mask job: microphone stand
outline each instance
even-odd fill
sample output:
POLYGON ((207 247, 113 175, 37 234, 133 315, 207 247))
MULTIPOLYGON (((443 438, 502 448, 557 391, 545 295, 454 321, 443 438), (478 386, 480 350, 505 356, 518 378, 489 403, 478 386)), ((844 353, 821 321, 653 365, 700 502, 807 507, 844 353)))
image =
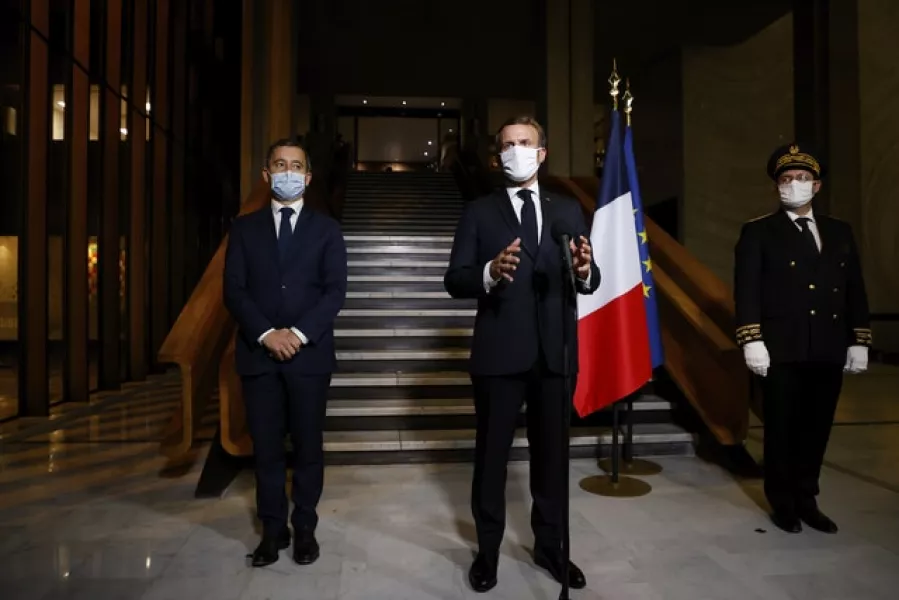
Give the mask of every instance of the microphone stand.
POLYGON ((569 479, 570 429, 571 407, 573 396, 570 360, 570 343, 567 324, 567 320, 569 316, 569 303, 572 298, 576 299, 577 290, 570 252, 570 244, 571 238, 567 235, 563 235, 561 240, 563 265, 565 265, 563 277, 562 312, 563 319, 562 324, 563 372, 565 397, 562 406, 562 462, 561 466, 563 475, 562 531, 562 556, 563 560, 562 583, 559 600, 569 600, 570 543, 569 526, 569 479))

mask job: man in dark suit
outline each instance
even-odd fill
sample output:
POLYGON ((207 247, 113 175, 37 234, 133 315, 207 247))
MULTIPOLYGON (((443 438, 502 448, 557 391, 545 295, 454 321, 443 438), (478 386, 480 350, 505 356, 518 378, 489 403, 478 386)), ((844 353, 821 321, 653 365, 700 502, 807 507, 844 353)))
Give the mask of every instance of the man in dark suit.
POLYGON ((308 565, 317 559, 320 551, 314 535, 318 519, 316 509, 323 486, 323 429, 327 394, 335 367, 334 322, 344 303, 347 286, 347 260, 345 244, 337 221, 303 206, 304 192, 312 177, 307 152, 298 141, 285 139, 274 143, 269 150, 263 176, 271 185, 271 204, 235 220, 230 230, 224 272, 224 302, 239 326, 235 354, 246 405, 247 420, 254 447, 257 494, 257 514, 263 526, 263 539, 251 557, 253 566, 265 566, 278 560, 278 551, 289 546, 290 534, 287 525, 285 431, 289 431, 294 452, 293 495, 294 561, 308 565))
POLYGON ((871 339, 868 304, 858 253, 850 225, 812 210, 812 198, 821 188, 825 168, 807 145, 791 144, 777 149, 768 162, 768 174, 776 183, 782 210, 744 224, 735 252, 735 298, 738 342, 742 347, 748 368, 761 379, 765 425, 764 450, 765 492, 772 509, 772 519, 777 527, 792 533, 801 532, 801 521, 822 532, 837 533, 837 525, 819 510, 816 502, 820 472, 845 372, 858 373, 866 370, 871 339))
POLYGON ((555 227, 573 235, 568 251, 572 254, 579 293, 592 294, 600 283, 600 274, 592 258, 585 221, 579 205, 575 200, 540 192, 536 174, 547 153, 544 131, 530 116, 508 120, 496 138, 507 186, 468 205, 458 225, 444 287, 455 298, 477 298, 478 306, 470 364, 477 422, 476 453, 471 502, 478 535, 479 552, 468 576, 473 589, 483 593, 495 586, 500 545, 504 534, 506 467, 521 405, 526 402, 532 501, 531 522, 535 537, 534 561, 559 581, 568 576, 570 588, 584 588, 585 576, 573 563, 565 564, 561 547, 563 528, 561 521, 565 480, 561 467, 564 445, 568 440, 562 438, 563 403, 572 401, 565 397, 562 331, 566 327, 571 350, 571 376, 577 373, 576 301, 566 281, 562 249, 551 233, 555 227), (563 294, 571 294, 568 314, 562 319, 563 294))

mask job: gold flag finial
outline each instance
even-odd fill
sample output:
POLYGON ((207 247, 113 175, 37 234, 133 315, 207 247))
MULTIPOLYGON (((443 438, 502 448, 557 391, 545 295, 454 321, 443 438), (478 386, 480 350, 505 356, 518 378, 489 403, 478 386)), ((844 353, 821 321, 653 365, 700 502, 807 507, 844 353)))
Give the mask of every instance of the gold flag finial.
POLYGON ((631 126, 631 122, 633 107, 633 102, 634 98, 630 90, 630 82, 628 77, 625 82, 625 92, 622 96, 622 100, 624 101, 624 110, 626 117, 626 122, 627 126, 631 126))
POLYGON ((613 59, 613 68, 612 73, 608 81, 611 87, 610 94, 613 100, 613 110, 618 110, 618 99, 619 91, 618 87, 621 80, 617 70, 617 59, 613 59))

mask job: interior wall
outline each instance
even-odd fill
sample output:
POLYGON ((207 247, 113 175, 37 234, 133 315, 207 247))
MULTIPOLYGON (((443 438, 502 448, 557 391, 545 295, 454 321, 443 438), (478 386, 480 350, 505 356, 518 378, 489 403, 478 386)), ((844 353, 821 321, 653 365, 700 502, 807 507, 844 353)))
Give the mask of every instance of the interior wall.
POLYGON ((403 163, 430 162, 438 156, 439 148, 438 118, 368 117, 359 117, 358 122, 358 161, 364 162, 403 163))
MULTIPOLYGON (((860 127, 861 190, 859 199, 851 199, 860 203, 860 223, 856 224, 856 233, 861 249, 868 292, 872 311, 884 313, 899 313, 899 205, 899 132, 899 115, 895 107, 895 99, 899 93, 899 63, 896 59, 897 51, 896 32, 899 27, 899 4, 893 0, 865 0, 858 2, 859 52, 861 120, 860 127)), ((874 323, 875 346, 899 352, 899 323, 874 323)))
POLYGON ((792 14, 782 18, 743 43, 727 47, 688 48, 683 51, 683 149, 684 170, 683 237, 685 245, 723 280, 732 285, 733 271, 733 250, 743 222, 778 209, 778 200, 772 183, 765 173, 767 159, 775 147, 793 140, 792 14))

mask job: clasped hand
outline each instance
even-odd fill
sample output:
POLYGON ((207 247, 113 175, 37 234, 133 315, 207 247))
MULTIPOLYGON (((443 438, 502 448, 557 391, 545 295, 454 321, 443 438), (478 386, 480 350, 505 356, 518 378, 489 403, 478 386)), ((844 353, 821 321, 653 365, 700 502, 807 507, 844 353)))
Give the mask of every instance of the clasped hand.
POLYGON ((288 329, 278 329, 267 334, 262 341, 263 346, 269 351, 270 356, 281 361, 286 361, 293 357, 302 348, 302 342, 293 332, 288 329))

